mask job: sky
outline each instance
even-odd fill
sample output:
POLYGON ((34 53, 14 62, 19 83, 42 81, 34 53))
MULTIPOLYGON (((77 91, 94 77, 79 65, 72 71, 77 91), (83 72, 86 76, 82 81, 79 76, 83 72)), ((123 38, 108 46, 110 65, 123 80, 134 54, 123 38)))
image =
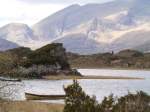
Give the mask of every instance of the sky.
POLYGON ((73 4, 78 4, 83 5, 89 3, 102 3, 110 1, 113 1, 111 0, 1 0, 0 3, 0 27, 9 23, 20 23, 29 24, 27 25, 31 26, 44 18, 66 7, 73 4))

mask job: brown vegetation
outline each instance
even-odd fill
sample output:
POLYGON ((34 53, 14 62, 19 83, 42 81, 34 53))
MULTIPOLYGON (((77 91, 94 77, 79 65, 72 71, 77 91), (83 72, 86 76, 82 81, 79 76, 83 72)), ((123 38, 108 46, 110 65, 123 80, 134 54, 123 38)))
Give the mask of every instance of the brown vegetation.
POLYGON ((56 104, 42 103, 37 102, 21 101, 16 102, 18 101, 14 102, 0 102, 0 112, 63 112, 64 105, 60 104, 56 104))

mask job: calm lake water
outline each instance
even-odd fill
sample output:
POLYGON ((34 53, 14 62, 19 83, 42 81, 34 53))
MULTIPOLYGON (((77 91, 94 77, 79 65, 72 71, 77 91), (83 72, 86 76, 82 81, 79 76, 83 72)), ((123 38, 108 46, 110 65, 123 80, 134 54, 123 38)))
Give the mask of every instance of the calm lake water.
MULTIPOLYGON (((91 79, 85 80, 79 80, 80 85, 82 86, 84 91, 91 96, 96 96, 97 100, 100 101, 102 100, 104 96, 107 96, 111 94, 112 93, 116 96, 122 96, 128 93, 129 91, 134 93, 141 90, 150 94, 150 71, 140 70, 120 70, 102 69, 79 69, 78 71, 84 75, 94 75, 99 76, 97 75, 104 76, 119 76, 138 77, 145 78, 145 80, 127 80, 103 79, 89 80, 91 79)), ((30 93, 41 94, 49 95, 54 94, 64 94, 63 87, 63 85, 67 86, 67 85, 72 83, 72 80, 55 80, 51 81, 45 80, 32 80, 28 81, 24 81, 25 85, 25 91, 30 93)))

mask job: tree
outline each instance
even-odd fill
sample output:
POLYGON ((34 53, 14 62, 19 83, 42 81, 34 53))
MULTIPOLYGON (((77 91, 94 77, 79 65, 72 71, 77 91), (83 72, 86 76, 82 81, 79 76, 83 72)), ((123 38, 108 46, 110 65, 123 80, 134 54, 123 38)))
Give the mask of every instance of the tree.
POLYGON ((72 85, 70 85, 66 88, 64 88, 66 95, 65 104, 66 104, 64 108, 64 112, 98 112, 97 109, 98 105, 97 102, 94 97, 92 99, 90 96, 86 95, 84 91, 82 89, 79 84, 76 80, 74 80, 72 85))
POLYGON ((105 97, 104 98, 101 104, 99 104, 100 108, 99 107, 100 111, 101 112, 112 112, 113 108, 115 104, 115 101, 113 97, 113 94, 109 95, 111 96, 105 97))

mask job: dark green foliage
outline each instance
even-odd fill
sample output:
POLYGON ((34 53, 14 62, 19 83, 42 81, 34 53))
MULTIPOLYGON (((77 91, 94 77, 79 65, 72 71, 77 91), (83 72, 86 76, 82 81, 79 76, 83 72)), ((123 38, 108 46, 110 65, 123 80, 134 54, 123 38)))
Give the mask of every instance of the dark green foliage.
POLYGON ((73 84, 68 86, 68 87, 64 89, 66 94, 65 105, 64 112, 150 112, 150 96, 143 92, 137 92, 137 94, 132 94, 130 93, 127 95, 117 99, 118 98, 114 98, 113 95, 111 95, 107 97, 104 98, 102 102, 98 104, 95 98, 93 97, 92 99, 90 96, 86 95, 77 81, 73 81, 75 82, 73 84))
POLYGON ((9 72, 13 69, 16 68, 21 65, 22 62, 24 57, 26 57, 30 52, 31 54, 31 50, 29 48, 21 47, 19 48, 17 48, 9 50, 5 52, 0 52, 0 73, 9 72))
POLYGON ((105 97, 102 102, 103 103, 99 104, 99 111, 102 112, 112 112, 113 110, 113 106, 115 105, 115 101, 113 97, 113 95, 108 96, 110 97, 105 97))
POLYGON ((97 107, 97 103, 94 97, 92 98, 91 99, 88 95, 87 96, 84 92, 77 81, 74 81, 74 83, 66 88, 64 89, 66 93, 66 95, 65 104, 66 104, 64 108, 64 112, 98 112, 96 111, 97 107))
POLYGON ((52 43, 54 44, 49 44, 41 48, 34 51, 32 51, 28 48, 22 47, 9 50, 3 53, 4 54, 10 54, 10 56, 18 58, 16 59, 16 64, 18 66, 31 67, 33 65, 55 65, 55 66, 59 65, 61 68, 62 69, 66 69, 70 68, 68 63, 67 61, 67 57, 65 53, 65 49, 64 49, 62 44, 56 43, 52 43))
POLYGON ((57 65, 55 66, 60 65, 61 67, 61 69, 66 69, 70 68, 68 63, 67 60, 65 52, 65 50, 62 45, 63 44, 56 43, 52 43, 54 44, 49 44, 41 48, 36 50, 36 51, 31 52, 27 57, 27 59, 23 64, 25 67, 29 67, 33 65, 57 65))
POLYGON ((32 52, 30 48, 22 47, 18 48, 16 48, 8 50, 5 52, 11 53, 13 55, 17 55, 18 57, 22 57, 21 58, 26 56, 32 52))
POLYGON ((18 60, 17 62, 18 58, 14 55, 9 54, 11 53, 0 53, 0 74, 3 74, 5 72, 9 72, 9 71, 17 66, 18 60))

